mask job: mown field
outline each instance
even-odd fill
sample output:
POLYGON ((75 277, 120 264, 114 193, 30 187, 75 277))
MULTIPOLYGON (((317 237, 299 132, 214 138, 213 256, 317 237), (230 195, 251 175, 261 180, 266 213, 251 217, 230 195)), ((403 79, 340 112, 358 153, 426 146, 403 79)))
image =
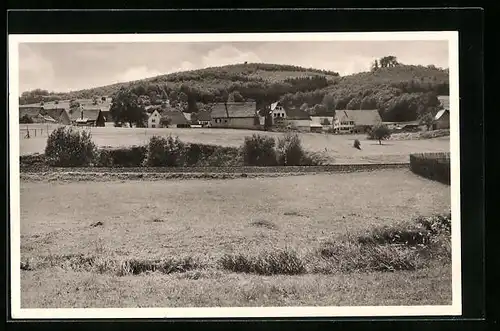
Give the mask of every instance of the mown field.
POLYGON ((299 257, 314 266, 316 252, 324 243, 362 234, 376 226, 391 225, 421 215, 447 212, 450 207, 450 190, 447 186, 418 177, 407 170, 383 170, 348 174, 328 174, 273 178, 255 178, 224 180, 115 181, 105 182, 35 182, 21 181, 21 257, 25 264, 21 274, 22 308, 85 307, 238 306, 314 305, 376 305, 451 304, 451 269, 449 264, 436 263, 414 271, 364 271, 324 273, 308 271, 297 275, 263 275, 230 271, 219 266, 218 261, 226 254, 257 254, 285 249, 296 251, 299 257), (197 261, 190 270, 165 274, 158 271, 124 275, 108 272, 112 267, 103 264, 122 259, 149 260, 171 258, 197 261), (80 254, 96 256, 103 262, 99 270, 84 268, 85 260, 66 258, 80 254), (56 260, 71 263, 63 268, 56 260))
MULTIPOLYGON (((366 135, 335 135, 316 133, 299 133, 304 149, 315 152, 323 152, 330 157, 332 163, 378 163, 409 162, 409 153, 438 152, 446 152, 450 150, 449 137, 420 140, 394 140, 387 141, 380 145, 375 141, 366 140, 366 135), (362 150, 353 149, 353 142, 356 138, 360 140, 362 150)), ((170 135, 177 136, 183 141, 188 142, 210 144, 225 146, 241 146, 245 136, 249 136, 255 133, 268 135, 278 138, 284 134, 280 133, 246 130, 224 129, 211 129, 207 128, 199 129, 164 128, 160 129, 118 128, 111 127, 99 128, 90 128, 95 143, 99 146, 125 146, 146 144, 153 135, 166 136, 170 135)), ((47 126, 43 124, 33 124, 29 125, 21 125, 20 144, 20 154, 43 153, 47 137, 47 126), (26 128, 37 128, 41 130, 36 137, 31 132, 30 139, 24 138, 26 128)))

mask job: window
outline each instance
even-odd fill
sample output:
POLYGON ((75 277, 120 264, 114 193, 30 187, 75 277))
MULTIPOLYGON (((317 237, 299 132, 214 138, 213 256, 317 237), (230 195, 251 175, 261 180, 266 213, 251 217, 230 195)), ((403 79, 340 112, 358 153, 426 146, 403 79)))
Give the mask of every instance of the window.
POLYGON ((277 117, 277 113, 274 113, 273 116, 276 117, 277 117))
POLYGON ((156 122, 156 119, 154 117, 151 122, 154 123, 156 122))
POLYGON ((155 128, 155 125, 154 124, 150 127, 155 128))
POLYGON ((224 123, 227 123, 229 121, 226 119, 225 118, 224 123))

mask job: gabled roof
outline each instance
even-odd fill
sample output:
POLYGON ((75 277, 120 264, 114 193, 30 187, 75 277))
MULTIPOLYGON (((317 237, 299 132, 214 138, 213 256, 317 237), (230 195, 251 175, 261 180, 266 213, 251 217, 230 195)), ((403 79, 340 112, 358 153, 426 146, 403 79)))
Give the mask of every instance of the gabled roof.
POLYGON ((81 119, 82 116, 81 113, 83 110, 83 118, 86 119, 90 120, 95 121, 98 119, 100 112, 101 114, 101 109, 97 108, 96 109, 82 108, 77 108, 70 114, 69 114, 71 121, 75 121, 81 119))
POLYGON ((40 112, 41 108, 39 107, 20 107, 19 110, 19 118, 23 117, 24 116, 32 117, 37 116, 40 112))
POLYGON ((271 111, 272 111, 279 105, 281 105, 281 102, 279 101, 272 103, 270 107, 271 111))
POLYGON ((211 116, 210 112, 206 111, 201 111, 197 113, 197 117, 198 121, 211 121, 211 116))
POLYGON ((61 108, 56 108, 52 109, 44 109, 46 115, 57 121, 62 115, 63 117, 65 112, 66 114, 66 110, 61 108))
POLYGON ((161 117, 164 118, 170 118, 171 122, 169 123, 173 125, 185 124, 189 124, 182 112, 178 111, 165 111, 161 113, 161 117))
POLYGON ((355 125, 359 125, 370 126, 374 125, 374 124, 382 122, 380 115, 377 109, 369 110, 362 110, 356 109, 358 110, 336 110, 336 117, 339 121, 346 120, 350 120, 355 122, 355 125))
POLYGON ((288 108, 285 110, 287 119, 292 120, 310 120, 311 118, 309 114, 304 110, 299 109, 301 108, 288 108))
POLYGON ((183 114, 187 121, 191 121, 191 113, 189 113, 183 112, 183 114))
POLYGON ((437 97, 441 104, 444 109, 449 109, 450 105, 449 107, 449 96, 439 96, 437 97))
POLYGON ((449 109, 448 109, 444 108, 446 109, 441 109, 436 115, 434 119, 437 120, 438 120, 447 112, 449 112, 449 109))
POLYGON ((226 105, 223 103, 219 103, 215 104, 212 110, 211 115, 212 118, 227 118, 227 114, 228 112, 230 118, 252 118, 257 116, 256 109, 256 102, 231 102, 233 103, 227 102, 227 112, 226 114, 226 105))

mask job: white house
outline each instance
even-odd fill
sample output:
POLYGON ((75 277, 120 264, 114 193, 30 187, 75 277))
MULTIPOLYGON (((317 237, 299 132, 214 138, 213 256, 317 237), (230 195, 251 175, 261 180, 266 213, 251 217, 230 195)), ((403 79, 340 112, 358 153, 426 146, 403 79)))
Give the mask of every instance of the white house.
POLYGON ((287 116, 285 109, 282 103, 278 101, 279 102, 272 103, 270 109, 271 110, 272 124, 275 125, 273 124, 283 123, 287 116))
POLYGON ((383 122, 377 109, 367 110, 358 109, 356 110, 336 110, 336 114, 334 122, 334 129, 339 132, 344 133, 363 132, 370 129, 374 125, 383 122))
POLYGON ((157 128, 161 127, 160 125, 160 121, 161 117, 160 113, 156 109, 149 115, 148 122, 148 128, 157 128))

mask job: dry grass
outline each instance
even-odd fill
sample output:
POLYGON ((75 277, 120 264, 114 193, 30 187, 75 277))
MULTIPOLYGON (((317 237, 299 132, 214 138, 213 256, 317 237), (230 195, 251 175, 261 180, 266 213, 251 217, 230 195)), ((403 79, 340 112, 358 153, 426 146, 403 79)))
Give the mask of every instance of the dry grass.
MULTIPOLYGON (((386 170, 366 173, 309 175, 278 178, 253 178, 225 180, 94 182, 21 182, 21 254, 23 261, 60 260, 68 256, 81 262, 81 256, 88 258, 90 267, 76 272, 66 264, 54 263, 45 268, 22 272, 22 305, 33 307, 61 306, 82 307, 151 305, 196 306, 203 305, 306 304, 390 304, 438 302, 450 300, 450 272, 435 273, 436 267, 411 272, 399 271, 395 274, 365 273, 346 278, 341 275, 304 275, 294 280, 277 275, 268 277, 247 274, 237 275, 214 269, 224 257, 244 255, 250 261, 248 265, 264 274, 275 267, 276 253, 291 248, 307 265, 312 262, 306 259, 326 243, 343 237, 347 233, 358 235, 373 227, 398 224, 402 219, 410 219, 423 214, 446 213, 450 208, 450 187, 424 179, 406 170, 386 170), (167 276, 161 272, 186 260, 196 261, 194 270, 188 267, 167 276), (123 275, 140 273, 135 270, 152 273, 148 276, 117 276, 116 267, 125 266, 123 275), (195 294, 203 293, 202 286, 207 294, 202 298, 196 298, 195 294), (341 287, 341 293, 330 290, 341 287), (91 227, 99 221, 103 226, 91 227)), ((295 259, 289 255, 290 269, 302 272, 295 259)))
MULTIPOLYGON (((384 142, 382 145, 366 139, 366 135, 336 135, 316 133, 299 133, 304 149, 311 152, 323 152, 337 163, 378 163, 409 162, 409 154, 423 152, 449 152, 449 137, 444 137, 427 140, 397 140, 384 142), (352 147, 354 139, 360 140, 362 151, 352 147)), ((228 129, 188 129, 172 128, 154 129, 100 127, 91 129, 93 140, 98 146, 111 146, 115 147, 122 146, 141 145, 146 144, 153 135, 166 136, 170 135, 177 136, 184 142, 209 144, 238 147, 242 145, 245 136, 250 136, 254 133, 269 135, 276 138, 283 137, 284 133, 228 129)), ((47 136, 39 136, 28 139, 20 138, 20 154, 42 153, 45 147, 47 136)))

